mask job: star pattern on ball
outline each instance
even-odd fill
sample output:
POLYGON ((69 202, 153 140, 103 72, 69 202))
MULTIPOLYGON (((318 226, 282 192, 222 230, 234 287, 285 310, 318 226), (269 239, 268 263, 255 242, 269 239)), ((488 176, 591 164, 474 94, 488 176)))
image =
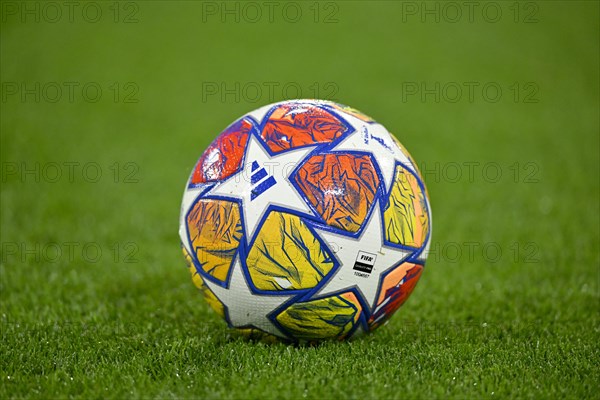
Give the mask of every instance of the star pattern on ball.
POLYGON ((225 306, 229 322, 235 328, 254 327, 262 330, 268 333, 281 337, 286 337, 271 321, 267 316, 278 308, 293 296, 287 295, 277 295, 273 294, 258 296, 252 293, 243 272, 241 263, 238 254, 232 268, 229 287, 225 288, 207 279, 204 281, 209 288, 221 302, 225 306))
POLYGON ((381 280, 387 272, 400 264, 412 253, 409 251, 384 245, 383 235, 381 225, 381 213, 379 205, 375 202, 373 211, 365 228, 357 239, 346 235, 335 233, 316 227, 319 236, 327 242, 330 248, 336 249, 335 256, 339 263, 338 269, 318 292, 318 297, 346 290, 351 287, 356 287, 367 302, 372 310, 376 301, 381 280), (355 268, 357 262, 361 262, 358 257, 363 254, 373 258, 365 263, 372 263, 372 269, 369 274, 355 268))
POLYGON ((257 228, 273 207, 278 206, 309 217, 315 217, 314 213, 295 188, 289 178, 299 164, 316 146, 304 147, 272 155, 268 151, 255 135, 250 135, 246 149, 246 155, 243 167, 240 171, 214 187, 206 193, 206 197, 219 197, 232 198, 241 201, 246 240, 248 244, 252 241, 257 228))
POLYGON ((361 127, 340 141, 331 151, 355 151, 366 152, 371 155, 378 165, 384 180, 386 194, 389 190, 394 178, 396 169, 396 162, 400 162, 414 171, 415 168, 410 159, 404 154, 391 137, 391 135, 381 124, 366 124, 362 123, 361 127))

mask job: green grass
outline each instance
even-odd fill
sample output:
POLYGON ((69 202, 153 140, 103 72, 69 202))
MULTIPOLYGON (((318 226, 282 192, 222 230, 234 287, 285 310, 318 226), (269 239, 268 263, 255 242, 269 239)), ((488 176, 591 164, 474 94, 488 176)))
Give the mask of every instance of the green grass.
POLYGON ((498 23, 488 23, 476 12, 474 22, 420 22, 419 16, 402 20, 402 3, 338 2, 337 23, 313 23, 312 2, 298 3, 306 18, 290 24, 277 14, 274 21, 220 23, 219 16, 202 21, 202 3, 182 2, 177 5, 158 2, 138 2, 137 24, 113 23, 109 3, 102 3, 103 18, 95 25, 80 18, 50 23, 3 14, 0 43, 2 92, 1 115, 1 214, 0 398, 114 398, 143 397, 316 399, 333 398, 597 398, 600 380, 599 255, 599 7, 597 2, 540 2, 536 23, 514 23, 509 3, 499 3, 504 15, 498 23), (285 98, 280 89, 257 100, 203 96, 202 82, 298 84, 308 98, 315 82, 324 97, 334 84, 336 100, 363 110, 393 131, 422 166, 447 168, 441 177, 425 172, 433 210, 434 252, 413 295, 387 326, 364 338, 348 343, 327 343, 312 348, 249 342, 232 334, 195 291, 182 258, 177 233, 179 205, 185 180, 204 147, 232 120, 258 106, 285 98), (403 88, 410 83, 496 82, 504 89, 500 102, 485 101, 479 91, 471 103, 465 95, 457 103, 413 96, 402 101, 403 88), (97 103, 86 102, 78 91, 72 103, 65 95, 56 103, 6 94, 10 82, 32 86, 37 82, 98 82, 104 93, 97 103), (98 163, 103 176, 95 183, 77 173, 71 183, 65 173, 57 182, 10 174, 7 168, 43 168, 54 162, 98 163), (123 103, 127 81, 138 85, 137 103, 123 103), (539 88, 536 104, 522 102, 527 82, 539 88), (495 183, 480 168, 492 162, 503 174, 495 183), (463 176, 454 182, 451 163, 463 165, 463 176), (464 162, 480 162, 470 180, 464 162), (116 81, 121 89, 116 103, 109 86, 116 81), (125 183, 123 174, 133 171, 138 183, 125 183), (519 83, 519 102, 509 87, 519 83), (52 243, 58 243, 64 253, 56 255, 52 243), (76 241, 73 257, 65 248, 76 241), (115 184, 114 162, 121 172, 115 184), (94 263, 96 247, 103 253, 94 263), (514 163, 520 172, 515 182, 514 163))

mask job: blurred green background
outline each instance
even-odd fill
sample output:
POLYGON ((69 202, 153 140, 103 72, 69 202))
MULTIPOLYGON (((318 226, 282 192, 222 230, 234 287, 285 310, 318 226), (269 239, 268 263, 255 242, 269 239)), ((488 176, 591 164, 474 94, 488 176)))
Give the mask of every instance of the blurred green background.
POLYGON ((365 1, 313 2, 175 2, 158 1, 61 3, 63 2, 1 2, 0 58, 1 74, 1 293, 0 397, 67 397, 338 398, 537 396, 597 397, 599 347, 599 6, 597 2, 478 2, 472 3, 365 1), (192 285, 181 255, 177 233, 180 201, 185 182, 197 158, 220 131, 239 116, 262 105, 292 97, 333 99, 366 112, 393 132, 417 160, 429 190, 433 213, 433 246, 426 270, 412 297, 386 327, 361 340, 309 348, 254 343, 232 336, 218 316, 212 314, 192 285))

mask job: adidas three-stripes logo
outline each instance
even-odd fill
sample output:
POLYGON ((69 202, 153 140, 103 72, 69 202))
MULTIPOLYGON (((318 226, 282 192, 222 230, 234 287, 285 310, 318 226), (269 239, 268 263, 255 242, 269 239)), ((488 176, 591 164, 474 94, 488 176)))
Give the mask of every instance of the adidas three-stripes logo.
POLYGON ((266 191, 277 183, 277 182, 273 176, 269 176, 267 172, 263 166, 261 169, 257 161, 253 161, 251 168, 252 173, 251 178, 251 183, 252 187, 251 192, 251 201, 266 191))

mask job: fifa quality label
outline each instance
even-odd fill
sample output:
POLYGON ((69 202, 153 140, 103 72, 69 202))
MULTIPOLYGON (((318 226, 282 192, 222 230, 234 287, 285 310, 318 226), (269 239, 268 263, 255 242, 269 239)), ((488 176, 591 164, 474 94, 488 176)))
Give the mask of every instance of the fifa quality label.
POLYGON ((355 271, 355 276, 368 277, 371 272, 372 272, 374 264, 376 260, 376 256, 375 254, 359 251, 353 268, 356 272, 355 271))

